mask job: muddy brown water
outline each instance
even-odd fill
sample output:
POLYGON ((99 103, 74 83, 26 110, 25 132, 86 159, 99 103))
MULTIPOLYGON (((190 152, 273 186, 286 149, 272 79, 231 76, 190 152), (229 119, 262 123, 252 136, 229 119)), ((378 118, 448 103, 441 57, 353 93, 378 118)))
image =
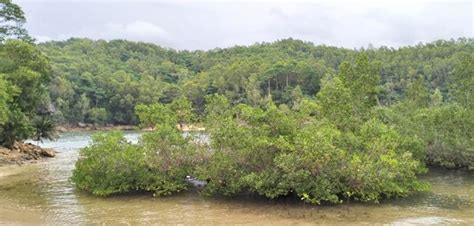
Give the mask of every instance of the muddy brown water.
MULTIPOLYGON (((378 204, 362 204, 358 203, 337 205, 311 206, 297 202, 277 201, 248 198, 223 199, 201 197, 193 190, 170 197, 154 198, 146 194, 125 195, 107 198, 98 198, 77 190, 72 185, 69 180, 79 149, 89 143, 91 133, 85 132, 65 133, 58 141, 46 142, 41 146, 54 148, 59 152, 57 157, 40 163, 23 166, 6 166, 0 168, 0 224, 38 225, 42 224, 55 225, 77 224, 82 225, 100 224, 111 225, 186 224, 244 224, 275 225, 350 224, 387 224, 397 225, 416 224, 451 224, 474 225, 474 172, 431 170, 428 174, 422 176, 422 180, 430 182, 432 186, 431 192, 418 194, 405 199, 388 200, 378 204)), ((139 133, 127 133, 127 138, 134 142, 138 139, 139 133)))

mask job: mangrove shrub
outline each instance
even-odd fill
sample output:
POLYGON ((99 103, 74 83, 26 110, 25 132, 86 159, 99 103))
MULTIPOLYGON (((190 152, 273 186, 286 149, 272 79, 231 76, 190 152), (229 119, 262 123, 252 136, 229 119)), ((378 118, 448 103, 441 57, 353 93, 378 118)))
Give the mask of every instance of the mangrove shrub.
POLYGON ((155 128, 154 132, 144 133, 137 144, 129 143, 119 131, 106 134, 101 133, 94 136, 91 146, 81 149, 80 156, 73 173, 72 180, 78 188, 88 191, 96 195, 105 196, 113 194, 134 191, 143 191, 152 192, 157 196, 167 195, 187 189, 188 186, 185 181, 186 176, 191 174, 199 159, 197 154, 200 149, 191 145, 190 137, 185 138, 176 127, 177 120, 168 107, 160 104, 137 106, 137 112, 142 126, 155 128))

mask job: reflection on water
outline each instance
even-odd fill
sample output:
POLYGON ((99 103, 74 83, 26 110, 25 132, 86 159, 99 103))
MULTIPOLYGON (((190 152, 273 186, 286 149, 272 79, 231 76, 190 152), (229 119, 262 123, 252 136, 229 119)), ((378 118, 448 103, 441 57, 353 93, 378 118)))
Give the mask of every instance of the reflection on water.
MULTIPOLYGON (((0 223, 43 224, 137 224, 159 223, 164 224, 285 224, 336 224, 340 223, 401 224, 474 224, 474 173, 434 170, 421 178, 432 183, 432 192, 415 195, 407 199, 389 200, 378 205, 362 204, 319 206, 313 206, 282 200, 275 201, 250 198, 228 199, 215 199, 202 197, 191 191, 170 197, 160 198, 153 198, 149 195, 139 194, 106 198, 97 198, 74 189, 69 180, 74 163, 78 156, 78 148, 86 146, 90 141, 90 133, 82 132, 65 134, 58 141, 43 143, 44 147, 53 147, 59 152, 57 157, 40 163, 21 167, 11 166, 0 168, 0 223)), ((139 134, 127 132, 127 139, 137 142, 139 134)))

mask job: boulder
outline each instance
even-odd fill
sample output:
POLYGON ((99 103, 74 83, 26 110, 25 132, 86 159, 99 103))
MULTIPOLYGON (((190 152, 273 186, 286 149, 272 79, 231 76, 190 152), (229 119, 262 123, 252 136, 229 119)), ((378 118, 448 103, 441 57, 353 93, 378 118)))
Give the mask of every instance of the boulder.
POLYGON ((77 126, 80 128, 86 128, 87 126, 87 124, 79 122, 78 124, 77 122, 77 126))
POLYGON ((67 132, 67 129, 65 127, 59 126, 57 128, 56 126, 56 131, 63 133, 67 132))
POLYGON ((56 156, 56 152, 53 149, 49 148, 41 148, 41 152, 39 153, 43 156, 48 157, 54 157, 56 156))

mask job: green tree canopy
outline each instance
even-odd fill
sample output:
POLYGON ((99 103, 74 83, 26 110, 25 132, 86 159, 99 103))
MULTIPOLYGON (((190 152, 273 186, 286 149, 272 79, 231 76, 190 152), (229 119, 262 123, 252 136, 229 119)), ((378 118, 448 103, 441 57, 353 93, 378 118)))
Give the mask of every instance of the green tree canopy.
MULTIPOLYGON (((7 121, 0 126, 0 144, 9 147, 16 141, 21 141, 32 137, 35 131, 41 130, 41 133, 37 133, 38 139, 44 135, 46 138, 50 137, 46 131, 44 126, 40 128, 36 125, 45 125, 44 123, 34 123, 37 117, 41 117, 43 122, 49 117, 53 110, 49 101, 49 94, 47 90, 47 85, 50 80, 50 66, 48 61, 44 55, 34 46, 28 43, 18 40, 9 40, 0 46, 0 76, 3 80, 0 85, 0 89, 8 90, 8 97, 3 96, 3 100, 8 100, 2 109, 9 109, 1 112, 7 112, 7 121)), ((52 125, 47 128, 51 129, 52 125)))
POLYGON ((27 30, 22 27, 26 21, 25 15, 21 8, 10 0, 0 0, 0 42, 4 42, 6 40, 10 38, 14 38, 21 39, 25 41, 30 41, 34 40, 28 35, 27 30))

